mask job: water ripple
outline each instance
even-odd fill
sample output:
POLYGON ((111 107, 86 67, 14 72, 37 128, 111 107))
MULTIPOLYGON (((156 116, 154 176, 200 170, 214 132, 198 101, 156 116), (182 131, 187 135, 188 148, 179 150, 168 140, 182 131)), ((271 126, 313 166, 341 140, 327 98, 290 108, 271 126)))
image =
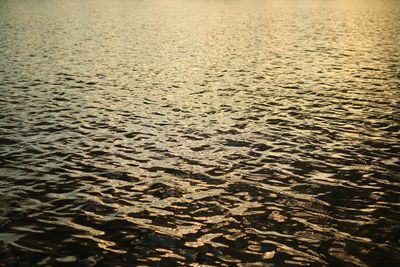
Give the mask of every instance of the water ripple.
POLYGON ((0 266, 128 266, 137 265, 160 266, 307 266, 395 266, 400 260, 400 170, 399 166, 400 142, 400 66, 398 2, 387 0, 356 1, 352 4, 344 1, 212 1, 68 1, 62 2, 0 1, 0 266))

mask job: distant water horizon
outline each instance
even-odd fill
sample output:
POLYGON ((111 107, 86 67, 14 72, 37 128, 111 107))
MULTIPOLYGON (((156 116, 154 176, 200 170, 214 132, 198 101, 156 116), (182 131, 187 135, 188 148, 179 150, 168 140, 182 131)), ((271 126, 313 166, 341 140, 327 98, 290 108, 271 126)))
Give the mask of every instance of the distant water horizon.
POLYGON ((400 261, 400 2, 389 0, 322 1, 268 0, 210 0, 24 1, 2 0, 0 4, 0 266, 362 266, 396 266, 400 261))

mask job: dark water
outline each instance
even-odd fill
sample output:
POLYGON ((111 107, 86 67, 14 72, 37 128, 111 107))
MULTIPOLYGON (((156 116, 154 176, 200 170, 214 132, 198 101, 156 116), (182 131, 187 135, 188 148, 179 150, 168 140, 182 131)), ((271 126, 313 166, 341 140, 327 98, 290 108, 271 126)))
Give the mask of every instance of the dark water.
POLYGON ((400 260, 400 2, 387 0, 326 1, 322 0, 260 0, 77 1, 1 1, 0 8, 0 266, 140 266, 189 266, 395 266, 400 260))

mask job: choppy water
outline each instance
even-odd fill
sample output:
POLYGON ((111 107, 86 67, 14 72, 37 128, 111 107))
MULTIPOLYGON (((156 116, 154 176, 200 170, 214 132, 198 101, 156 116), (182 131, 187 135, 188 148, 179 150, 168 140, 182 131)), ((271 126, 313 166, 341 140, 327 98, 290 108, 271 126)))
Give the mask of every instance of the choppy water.
POLYGON ((134 266, 140 264, 156 266, 192 265, 227 266, 281 266, 298 265, 393 266, 400 261, 400 88, 400 2, 387 0, 324 1, 320 0, 211 1, 201 0, 135 1, 4 1, 0 4, 0 266, 58 265, 63 266, 134 266))

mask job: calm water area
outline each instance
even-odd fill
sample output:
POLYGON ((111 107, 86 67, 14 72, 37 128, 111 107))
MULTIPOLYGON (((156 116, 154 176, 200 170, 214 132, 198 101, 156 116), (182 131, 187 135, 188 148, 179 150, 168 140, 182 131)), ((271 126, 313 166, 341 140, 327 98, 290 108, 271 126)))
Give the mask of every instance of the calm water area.
POLYGON ((207 0, 0 0, 0 266, 361 266, 399 266, 400 262, 400 0, 207 0))

